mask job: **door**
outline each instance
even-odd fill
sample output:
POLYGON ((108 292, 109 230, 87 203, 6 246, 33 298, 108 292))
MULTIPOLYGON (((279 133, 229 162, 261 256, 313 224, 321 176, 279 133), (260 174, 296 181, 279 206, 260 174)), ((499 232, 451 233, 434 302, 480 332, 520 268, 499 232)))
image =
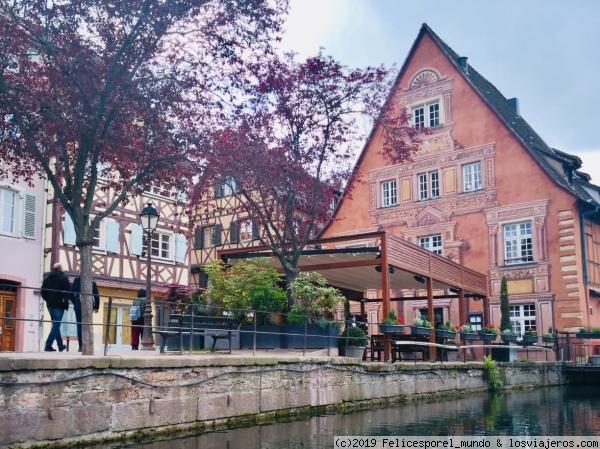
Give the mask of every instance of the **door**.
POLYGON ((0 291, 0 351, 14 351, 15 343, 14 339, 15 337, 15 323, 14 316, 16 308, 16 286, 13 291, 6 291, 14 288, 10 287, 7 289, 0 291))
POLYGON ((109 319, 108 306, 106 304, 104 312, 104 324, 102 334, 102 340, 103 344, 107 344, 107 328, 108 330, 108 343, 110 348, 117 349, 131 349, 131 323, 129 315, 129 306, 112 306, 110 313, 110 326, 107 327, 107 320, 109 319))

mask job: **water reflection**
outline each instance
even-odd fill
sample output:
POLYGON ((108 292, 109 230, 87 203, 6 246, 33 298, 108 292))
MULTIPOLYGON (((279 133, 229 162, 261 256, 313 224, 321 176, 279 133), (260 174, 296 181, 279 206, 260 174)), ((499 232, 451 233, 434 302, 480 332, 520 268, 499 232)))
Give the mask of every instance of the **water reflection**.
MULTIPOLYGON (((416 435, 445 436, 444 435, 600 435, 600 388, 580 387, 557 387, 544 389, 520 391, 494 396, 485 395, 471 396, 465 398, 442 400, 432 403, 417 403, 388 408, 342 415, 321 416, 298 422, 260 426, 186 437, 136 446, 126 446, 137 449, 265 449, 311 449, 332 448, 334 435, 371 435, 375 436, 416 435)), ((102 446, 102 449, 126 447, 122 445, 102 446)))

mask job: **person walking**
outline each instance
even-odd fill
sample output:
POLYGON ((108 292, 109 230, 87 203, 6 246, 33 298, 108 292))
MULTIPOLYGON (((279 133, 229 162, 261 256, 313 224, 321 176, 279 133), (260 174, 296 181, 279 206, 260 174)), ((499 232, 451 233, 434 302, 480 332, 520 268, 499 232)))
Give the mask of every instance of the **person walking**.
POLYGON ((41 295, 46 303, 52 322, 51 330, 45 343, 45 352, 55 352, 53 345, 54 341, 57 341, 58 350, 62 352, 65 348, 60 331, 61 324, 64 313, 68 308, 68 301, 64 298, 70 289, 70 282, 66 274, 62 271, 62 267, 60 263, 55 263, 52 270, 44 280, 41 289, 41 295))
MULTIPOLYGON (((72 302, 74 309, 77 324, 78 352, 82 352, 82 309, 80 296, 81 292, 81 280, 79 275, 74 280, 69 293, 67 295, 67 299, 72 302)), ((95 314, 99 312, 99 302, 100 304, 99 291, 96 282, 92 280, 92 291, 94 299, 93 309, 95 314)))
POLYGON ((137 299, 133 301, 133 304, 130 309, 131 329, 131 342, 132 350, 139 350, 140 338, 144 328, 144 313, 146 305, 146 289, 139 289, 137 295, 137 299))

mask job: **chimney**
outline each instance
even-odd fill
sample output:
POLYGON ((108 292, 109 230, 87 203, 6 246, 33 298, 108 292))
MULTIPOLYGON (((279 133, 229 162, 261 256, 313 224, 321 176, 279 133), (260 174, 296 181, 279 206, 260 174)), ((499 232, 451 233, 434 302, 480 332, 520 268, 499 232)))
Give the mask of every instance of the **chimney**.
POLYGON ((515 97, 507 100, 508 105, 512 108, 517 115, 519 115, 519 105, 518 98, 515 97))
POLYGON ((469 74, 468 69, 468 61, 467 63, 468 58, 464 56, 460 57, 459 57, 457 62, 458 62, 459 67, 463 70, 464 73, 468 75, 469 74))

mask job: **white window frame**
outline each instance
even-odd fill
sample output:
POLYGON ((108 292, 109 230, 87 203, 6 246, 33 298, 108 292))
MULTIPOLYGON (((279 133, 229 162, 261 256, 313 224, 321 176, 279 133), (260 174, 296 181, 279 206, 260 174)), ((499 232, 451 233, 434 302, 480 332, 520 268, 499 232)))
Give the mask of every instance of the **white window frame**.
POLYGON ((382 208, 394 206, 398 204, 397 187, 397 180, 388 180, 390 181, 385 181, 381 183, 381 206, 382 208))
POLYGON ((481 161, 469 164, 463 165, 463 192, 469 192, 477 190, 481 190, 483 187, 483 183, 481 167, 481 161))
POLYGON ((94 251, 99 251, 106 252, 106 220, 104 219, 98 223, 98 227, 92 231, 92 240, 93 238, 92 249, 94 251), (95 234, 97 232, 98 235, 96 239, 95 234), (95 243, 97 240, 98 244, 95 243))
POLYGON ((0 186, 0 234, 13 237, 19 237, 19 224, 20 226, 19 217, 21 199, 19 191, 4 186, 0 186), (12 195, 13 204, 12 205, 12 215, 10 219, 13 228, 9 231, 4 229, 5 217, 5 195, 12 195))
POLYGON ((429 251, 439 255, 443 255, 443 240, 441 234, 436 234, 434 235, 426 236, 418 238, 418 245, 423 248, 429 251))
MULTIPOLYGON (((153 232, 152 237, 151 252, 152 250, 152 259, 173 261, 174 257, 174 233, 159 229, 158 229, 153 232)), ((147 250, 147 244, 146 239, 147 235, 145 234, 143 248, 145 253, 147 250)))
POLYGON ((521 221, 522 222, 507 223, 503 224, 504 259, 505 265, 513 265, 531 263, 534 261, 533 244, 533 226, 531 220, 521 221))
POLYGON ((418 197, 420 201, 431 199, 435 199, 440 197, 440 182, 439 171, 435 170, 430 172, 420 173, 417 175, 418 193, 418 197))
POLYGON ((223 181, 222 185, 222 189, 223 197, 230 196, 234 195, 237 191, 237 184, 234 178, 230 176, 226 176, 223 181))
POLYGON ((215 243, 215 233, 216 229, 215 225, 210 225, 212 226, 206 226, 202 228, 202 247, 205 248, 211 248, 216 246, 215 243))
POLYGON ((243 243, 248 242, 253 240, 253 224, 252 220, 248 219, 244 220, 238 222, 238 242, 243 243))
POLYGON ((536 309, 535 304, 531 303, 527 304, 512 305, 509 307, 510 319, 513 330, 518 334, 522 336, 527 330, 534 330, 539 332, 537 325, 536 309))
POLYGON ((442 116, 442 108, 440 98, 435 98, 437 99, 422 103, 412 106, 413 125, 418 128, 434 128, 443 125, 442 116))

